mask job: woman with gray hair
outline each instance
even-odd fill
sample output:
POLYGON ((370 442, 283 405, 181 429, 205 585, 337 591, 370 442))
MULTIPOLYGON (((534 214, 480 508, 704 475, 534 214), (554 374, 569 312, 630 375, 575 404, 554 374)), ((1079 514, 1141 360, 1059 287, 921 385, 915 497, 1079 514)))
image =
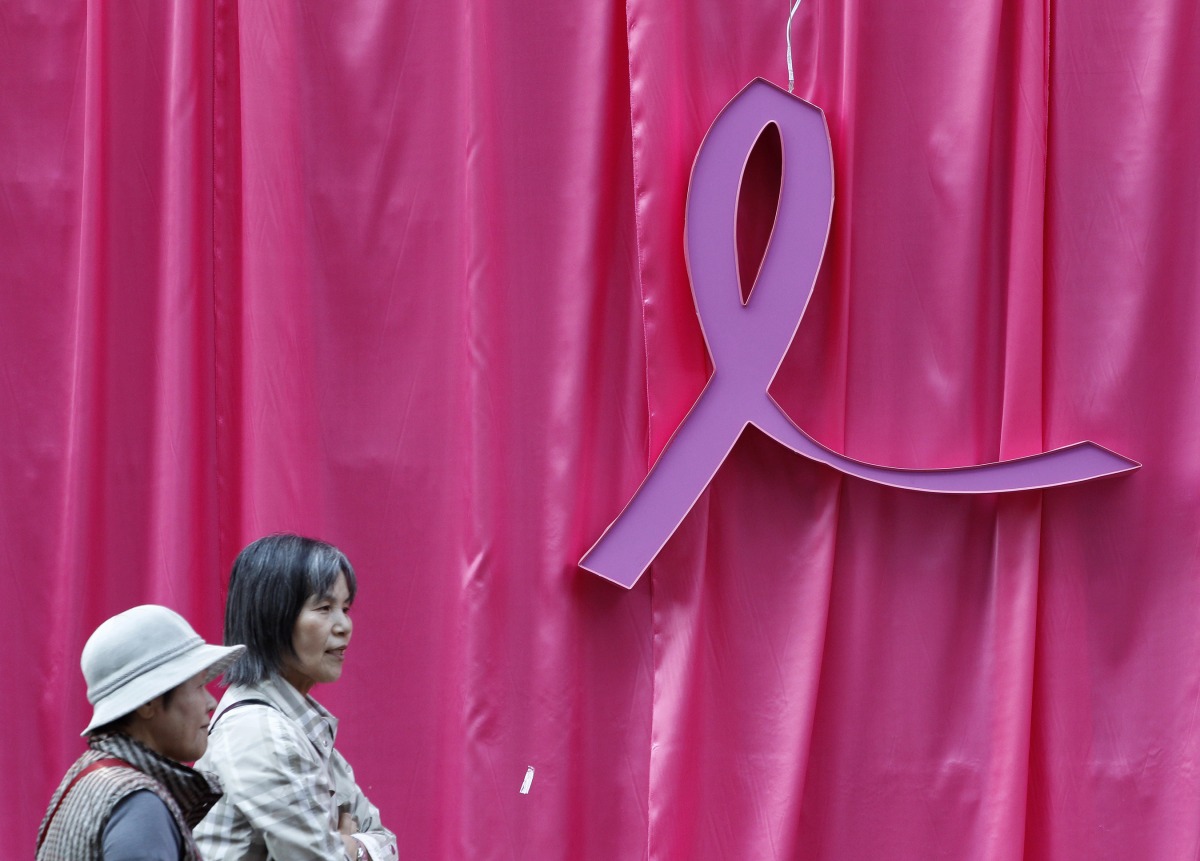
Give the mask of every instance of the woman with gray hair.
POLYGON ((219 774, 226 793, 196 830, 196 839, 206 861, 273 858, 289 861, 352 859, 394 861, 397 855, 395 836, 381 824, 379 812, 358 787, 349 764, 334 747, 338 720, 309 694, 314 684, 335 682, 341 675, 353 627, 349 614, 357 589, 355 571, 343 552, 324 542, 287 533, 262 537, 245 548, 233 563, 226 606, 225 641, 245 643, 247 652, 225 674, 230 686, 212 718, 208 751, 197 766, 219 774))

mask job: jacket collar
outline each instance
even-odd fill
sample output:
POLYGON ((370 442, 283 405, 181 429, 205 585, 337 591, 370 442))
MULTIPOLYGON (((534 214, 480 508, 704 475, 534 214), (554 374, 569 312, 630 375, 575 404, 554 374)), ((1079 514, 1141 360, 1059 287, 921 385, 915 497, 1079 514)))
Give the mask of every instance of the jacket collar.
POLYGON ((279 675, 274 675, 255 685, 231 686, 226 697, 229 703, 249 699, 263 699, 299 725, 312 744, 327 755, 332 749, 337 735, 338 719, 309 695, 302 694, 279 675))

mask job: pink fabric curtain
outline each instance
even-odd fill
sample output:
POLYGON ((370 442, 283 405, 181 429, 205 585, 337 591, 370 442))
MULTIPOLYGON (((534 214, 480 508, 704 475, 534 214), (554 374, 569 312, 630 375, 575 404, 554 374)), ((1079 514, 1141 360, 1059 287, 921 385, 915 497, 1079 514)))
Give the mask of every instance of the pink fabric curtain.
POLYGON ((355 638, 343 681, 315 692, 343 720, 340 745, 410 858, 483 859, 1187 859, 1200 854, 1200 445, 1200 101, 1200 13, 1192 0, 983 0, 968 5, 805 0, 792 27, 797 93, 825 109, 832 135, 837 201, 822 276, 772 393, 808 433, 855 458, 910 468, 982 463, 1091 438, 1145 464, 1131 477, 996 498, 935 497, 847 480, 749 432, 641 583, 626 593, 574 564, 626 501, 702 387, 709 371, 682 261, 682 214, 691 159, 714 114, 755 75, 785 86, 785 0, 527 4, 156 0, 56 3, 12 0, 0 12, 0 417, 5 627, 2 856, 28 857, 39 818, 89 715, 77 658, 98 621, 137 602, 168 603, 218 639, 229 562, 247 540, 280 528, 318 535, 342 546, 361 573, 355 638))

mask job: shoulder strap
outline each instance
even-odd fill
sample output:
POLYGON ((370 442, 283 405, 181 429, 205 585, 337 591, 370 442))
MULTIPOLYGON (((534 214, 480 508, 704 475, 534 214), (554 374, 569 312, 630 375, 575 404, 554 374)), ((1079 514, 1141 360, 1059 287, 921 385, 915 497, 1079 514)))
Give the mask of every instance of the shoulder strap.
POLYGON ((276 707, 264 699, 254 698, 249 698, 235 702, 216 715, 210 724, 207 734, 211 735, 217 724, 220 720, 231 711, 244 706, 255 705, 262 705, 272 709, 276 707))
POLYGON ((45 828, 39 836, 37 849, 40 849, 50 831, 50 826, 70 791, 83 777, 102 768, 115 767, 133 768, 133 766, 123 760, 113 757, 106 757, 92 763, 80 770, 68 784, 61 794, 55 807, 46 820, 45 828))

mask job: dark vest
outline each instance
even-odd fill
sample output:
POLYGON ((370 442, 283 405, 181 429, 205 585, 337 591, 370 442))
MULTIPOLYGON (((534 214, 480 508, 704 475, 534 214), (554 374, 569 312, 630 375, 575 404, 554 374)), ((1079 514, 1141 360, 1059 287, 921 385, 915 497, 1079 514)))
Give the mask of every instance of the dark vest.
POLYGON ((89 749, 68 770, 52 798, 38 833, 41 846, 36 855, 37 861, 101 861, 103 830, 117 804, 133 792, 148 789, 165 803, 179 832, 184 849, 182 858, 188 861, 200 861, 191 831, 222 794, 214 778, 161 756, 126 735, 114 733, 93 736, 89 741, 89 749), (75 777, 96 762, 112 758, 121 760, 130 766, 108 765, 92 771, 76 781, 75 777))

